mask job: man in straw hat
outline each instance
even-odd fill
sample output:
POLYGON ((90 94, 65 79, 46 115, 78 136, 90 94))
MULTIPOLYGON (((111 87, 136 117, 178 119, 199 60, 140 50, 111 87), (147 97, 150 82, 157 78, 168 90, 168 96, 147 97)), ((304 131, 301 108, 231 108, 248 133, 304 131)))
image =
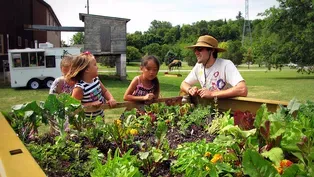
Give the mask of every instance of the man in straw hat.
POLYGON ((203 98, 222 98, 240 96, 247 96, 248 91, 244 80, 232 61, 218 58, 217 57, 218 52, 222 52, 227 51, 222 48, 218 48, 218 41, 213 37, 208 35, 204 35, 199 37, 197 43, 194 45, 186 47, 192 49, 193 49, 195 54, 197 58, 197 63, 189 74, 181 84, 181 90, 193 96, 198 95, 203 98), (199 82, 202 88, 197 88, 196 86, 192 86, 198 82, 199 82))

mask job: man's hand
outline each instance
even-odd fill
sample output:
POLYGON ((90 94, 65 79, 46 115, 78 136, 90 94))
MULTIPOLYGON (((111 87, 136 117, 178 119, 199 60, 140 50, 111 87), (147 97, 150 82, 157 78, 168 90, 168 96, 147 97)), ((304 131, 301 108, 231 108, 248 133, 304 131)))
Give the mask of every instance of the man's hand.
POLYGON ((210 98, 208 99, 213 98, 215 97, 214 92, 216 91, 212 91, 207 88, 201 88, 203 89, 199 89, 197 93, 201 98, 210 98))
POLYGON ((199 90, 198 89, 195 85, 194 87, 192 87, 188 90, 188 94, 190 94, 192 96, 196 96, 197 95, 199 90))

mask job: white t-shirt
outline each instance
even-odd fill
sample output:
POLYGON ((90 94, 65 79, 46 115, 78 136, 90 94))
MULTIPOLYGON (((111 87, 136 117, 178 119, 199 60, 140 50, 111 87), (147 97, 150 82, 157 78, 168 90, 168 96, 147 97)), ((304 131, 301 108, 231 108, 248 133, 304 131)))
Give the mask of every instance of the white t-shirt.
POLYGON ((199 63, 197 63, 189 74, 184 81, 189 84, 193 85, 199 82, 203 89, 205 87, 211 90, 224 90, 229 88, 238 84, 239 82, 244 80, 232 61, 228 60, 222 59, 217 58, 214 64, 209 68, 205 68, 205 71, 203 64, 199 63))

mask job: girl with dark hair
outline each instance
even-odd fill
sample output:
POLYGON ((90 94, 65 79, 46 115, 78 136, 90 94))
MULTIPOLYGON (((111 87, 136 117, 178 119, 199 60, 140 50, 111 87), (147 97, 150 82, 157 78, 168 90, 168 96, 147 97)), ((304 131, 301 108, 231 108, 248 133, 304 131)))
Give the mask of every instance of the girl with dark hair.
POLYGON ((158 72, 160 67, 160 63, 156 57, 151 55, 152 56, 146 56, 142 59, 140 68, 142 72, 142 74, 138 76, 134 77, 124 95, 124 100, 126 101, 130 101, 144 103, 144 104, 151 103, 154 99, 158 99, 160 91, 158 78, 157 77, 158 72))

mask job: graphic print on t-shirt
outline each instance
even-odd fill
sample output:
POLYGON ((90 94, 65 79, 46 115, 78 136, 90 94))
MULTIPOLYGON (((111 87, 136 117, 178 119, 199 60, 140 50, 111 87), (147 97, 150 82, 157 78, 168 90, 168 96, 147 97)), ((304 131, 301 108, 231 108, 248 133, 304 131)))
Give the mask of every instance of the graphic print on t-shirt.
POLYGON ((98 89, 94 89, 90 94, 90 99, 91 97, 92 101, 103 101, 101 99, 102 95, 98 93, 102 93, 101 92, 100 88, 96 88, 98 89))
POLYGON ((218 76, 220 76, 220 75, 219 71, 215 71, 217 72, 214 72, 213 77, 210 79, 211 83, 211 87, 208 89, 212 91, 217 90, 222 90, 226 84, 224 80, 218 76))

